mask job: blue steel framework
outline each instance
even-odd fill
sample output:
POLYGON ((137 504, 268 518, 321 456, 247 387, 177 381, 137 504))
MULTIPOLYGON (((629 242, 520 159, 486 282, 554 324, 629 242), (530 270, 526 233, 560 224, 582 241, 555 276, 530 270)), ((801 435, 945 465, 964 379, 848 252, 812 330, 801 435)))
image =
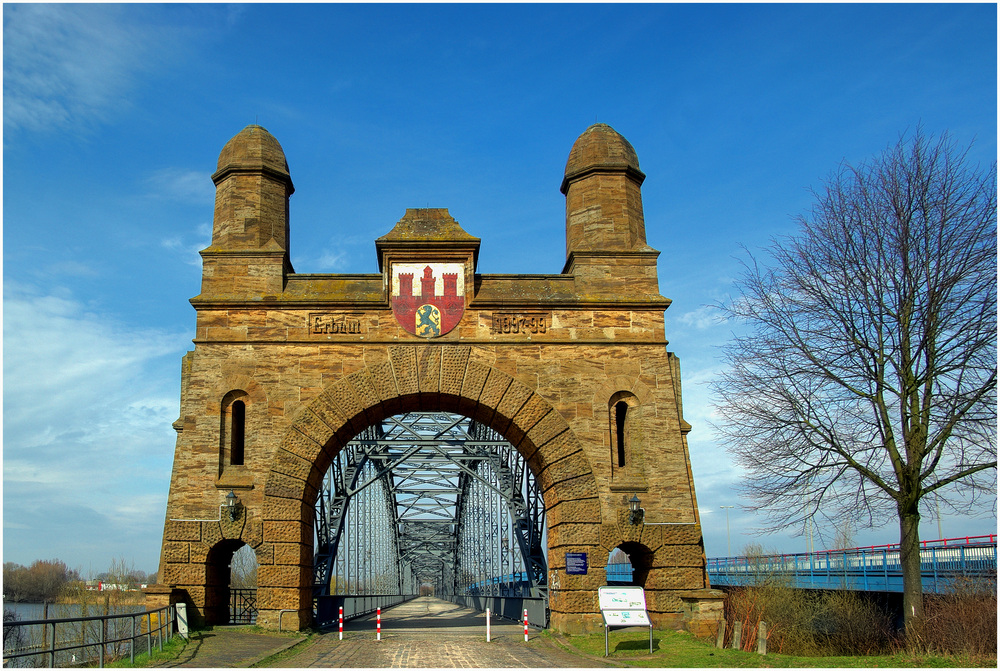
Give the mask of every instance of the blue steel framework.
POLYGON ((459 414, 417 412, 394 416, 360 434, 339 453, 327 473, 317 505, 314 596, 417 594, 421 585, 431 585, 437 595, 488 595, 545 599, 544 504, 534 479, 518 452, 496 432, 459 414))
MULTIPOLYGON (((795 587, 806 589, 844 589, 860 591, 902 592, 902 574, 898 545, 881 546, 809 553, 708 559, 707 570, 712 586, 732 586, 751 585, 768 576, 780 575, 789 577, 795 587)), ((980 576, 996 579, 997 557, 996 535, 923 542, 921 550, 922 583, 924 592, 944 593, 957 576, 980 576)))

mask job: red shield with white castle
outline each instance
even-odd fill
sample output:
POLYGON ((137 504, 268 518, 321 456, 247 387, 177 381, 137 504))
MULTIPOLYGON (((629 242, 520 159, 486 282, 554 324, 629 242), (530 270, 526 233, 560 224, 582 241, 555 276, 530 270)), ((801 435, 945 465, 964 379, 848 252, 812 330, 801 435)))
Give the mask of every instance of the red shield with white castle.
POLYGON ((401 264, 392 264, 390 300, 395 318, 407 332, 425 338, 433 338, 446 334, 458 324, 464 312, 465 303, 464 292, 464 265, 459 263, 401 264))

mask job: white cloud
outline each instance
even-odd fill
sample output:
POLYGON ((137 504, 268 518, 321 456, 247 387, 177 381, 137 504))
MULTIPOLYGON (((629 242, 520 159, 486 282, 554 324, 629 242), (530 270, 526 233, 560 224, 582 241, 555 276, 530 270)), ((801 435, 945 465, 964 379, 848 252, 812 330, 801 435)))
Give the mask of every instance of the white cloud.
POLYGON ((317 261, 318 270, 326 272, 334 272, 338 270, 342 270, 345 264, 346 252, 342 251, 338 252, 327 250, 321 255, 317 261))
POLYGON ((154 197, 176 200, 210 207, 214 200, 215 188, 210 176, 207 172, 173 167, 158 169, 146 178, 146 185, 154 197))
MULTIPOLYGON (((170 425, 178 414, 177 365, 188 342, 183 334, 127 328, 110 316, 88 309, 66 291, 44 294, 30 287, 7 282, 4 299, 4 449, 3 462, 5 559, 22 563, 58 554, 58 547, 79 547, 99 538, 109 556, 129 549, 137 526, 155 538, 161 531, 175 434, 170 425), (53 518, 52 509, 60 510, 60 521, 53 518)), ((139 549, 155 557, 159 540, 139 549)), ((60 557, 72 564, 72 557, 60 557)))
POLYGON ((54 275, 74 277, 95 277, 99 276, 100 272, 90 264, 84 263, 74 260, 65 260, 52 263, 47 266, 46 271, 50 277, 54 275))
POLYGON ((719 309, 713 306, 703 306, 694 310, 681 314, 676 320, 680 323, 701 330, 711 328, 724 323, 724 318, 719 309))
POLYGON ((371 239, 360 235, 339 236, 331 243, 333 247, 323 248, 318 256, 306 260, 309 270, 299 269, 300 272, 344 272, 352 254, 358 254, 364 248, 371 249, 371 239))
POLYGON ((4 6, 4 120, 6 128, 38 130, 73 125, 104 116, 120 107, 127 98, 123 95, 141 68, 150 38, 136 27, 123 23, 121 8, 114 6, 69 5, 35 3, 4 6))
POLYGON ((212 223, 202 223, 197 226, 193 235, 182 236, 178 235, 169 238, 165 238, 160 241, 161 246, 169 250, 177 252, 183 257, 185 263, 201 268, 202 260, 199 252, 211 245, 212 235, 212 223))

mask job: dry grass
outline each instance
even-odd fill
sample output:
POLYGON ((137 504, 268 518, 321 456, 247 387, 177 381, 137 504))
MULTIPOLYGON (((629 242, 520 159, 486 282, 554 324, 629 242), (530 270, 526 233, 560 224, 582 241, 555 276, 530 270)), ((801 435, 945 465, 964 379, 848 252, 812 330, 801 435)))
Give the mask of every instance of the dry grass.
POLYGON ((956 579, 947 594, 925 596, 925 621, 920 640, 926 650, 935 652, 970 655, 974 657, 996 655, 997 647, 997 579, 993 576, 973 578, 967 577, 956 579))
MULTIPOLYGON (((725 605, 725 617, 730 626, 726 636, 726 645, 730 647, 733 637, 732 624, 739 621, 742 629, 741 649, 750 653, 757 649, 758 627, 762 621, 767 625, 767 647, 769 651, 802 656, 864 655, 887 654, 900 650, 900 640, 895 633, 891 615, 863 595, 847 591, 821 592, 793 588, 787 577, 769 573, 762 565, 762 570, 756 572, 750 586, 730 590, 725 605)), ((755 553, 749 551, 747 555, 752 563, 755 553)))

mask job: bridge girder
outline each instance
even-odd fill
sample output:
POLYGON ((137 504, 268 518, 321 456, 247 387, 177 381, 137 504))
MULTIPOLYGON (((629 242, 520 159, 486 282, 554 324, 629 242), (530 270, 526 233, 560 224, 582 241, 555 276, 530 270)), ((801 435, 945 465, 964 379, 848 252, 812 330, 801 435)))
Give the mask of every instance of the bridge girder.
MULTIPOLYGON (((525 596, 545 596, 546 569, 543 540, 545 511, 536 483, 515 448, 494 431, 463 416, 446 413, 420 412, 394 416, 360 434, 336 456, 327 474, 317 505, 314 595, 329 595, 339 556, 349 554, 351 541, 344 542, 350 514, 360 515, 356 503, 365 491, 380 490, 385 509, 366 515, 390 520, 393 539, 382 544, 392 547, 395 561, 401 566, 399 590, 414 590, 424 582, 434 584, 441 593, 483 590, 474 580, 460 581, 461 563, 468 575, 469 548, 462 548, 462 534, 492 538, 493 544, 473 541, 479 554, 502 555, 518 581, 508 577, 507 583, 517 582, 525 596), (479 520, 468 504, 473 499, 481 502, 488 496, 506 510, 505 519, 479 520), (402 585, 403 574, 411 576, 416 584, 402 585), (503 527, 502 542, 496 532, 503 527)), ((495 558, 480 563, 487 566, 501 566, 495 558)))

